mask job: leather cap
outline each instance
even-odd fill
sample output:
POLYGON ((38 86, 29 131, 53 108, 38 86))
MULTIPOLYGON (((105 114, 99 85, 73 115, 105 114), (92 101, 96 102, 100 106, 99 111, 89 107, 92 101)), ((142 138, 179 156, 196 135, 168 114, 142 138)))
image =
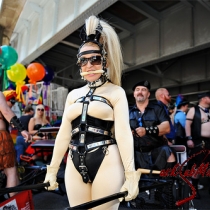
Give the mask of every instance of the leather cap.
POLYGON ((210 92, 206 92, 198 94, 198 99, 200 99, 204 97, 210 97, 210 92))
POLYGON ((143 86, 147 88, 149 91, 151 87, 149 81, 145 80, 140 82, 139 82, 135 84, 132 88, 133 92, 137 86, 143 86))

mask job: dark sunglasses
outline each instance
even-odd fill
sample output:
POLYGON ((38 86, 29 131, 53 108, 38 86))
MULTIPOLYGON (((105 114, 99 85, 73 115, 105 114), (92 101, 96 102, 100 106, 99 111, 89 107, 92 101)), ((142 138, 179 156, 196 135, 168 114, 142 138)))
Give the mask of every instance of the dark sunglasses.
POLYGON ((10 101, 13 106, 16 102, 16 101, 17 100, 13 99, 8 100, 10 101))
POLYGON ((100 65, 102 61, 102 60, 101 56, 93 56, 89 58, 80 57, 77 62, 77 65, 81 67, 86 65, 88 62, 88 60, 91 64, 92 65, 100 65))
POLYGON ((42 111, 43 113, 44 109, 37 108, 37 111, 42 111))

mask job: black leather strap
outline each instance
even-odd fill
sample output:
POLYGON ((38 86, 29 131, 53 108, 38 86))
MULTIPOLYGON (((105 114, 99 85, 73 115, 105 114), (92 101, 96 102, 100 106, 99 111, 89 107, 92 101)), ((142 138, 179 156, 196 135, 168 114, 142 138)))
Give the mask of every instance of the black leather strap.
POLYGON ((84 101, 83 100, 83 105, 81 118, 80 123, 79 140, 78 150, 79 154, 79 171, 82 177, 84 183, 86 183, 90 180, 89 178, 88 171, 87 167, 85 163, 85 152, 86 154, 85 147, 85 141, 87 126, 87 122, 86 117, 87 119, 87 114, 89 102, 90 97, 91 97, 95 90, 95 88, 91 88, 87 94, 84 101))
POLYGON ((23 132, 21 131, 25 130, 24 126, 22 125, 20 121, 17 117, 18 116, 13 116, 15 117, 12 117, 10 121, 10 125, 14 128, 17 128, 19 132, 23 132))
POLYGON ((84 183, 88 183, 89 179, 90 180, 89 178, 88 171, 87 167, 85 163, 85 153, 80 153, 79 156, 79 171, 82 177, 84 183))

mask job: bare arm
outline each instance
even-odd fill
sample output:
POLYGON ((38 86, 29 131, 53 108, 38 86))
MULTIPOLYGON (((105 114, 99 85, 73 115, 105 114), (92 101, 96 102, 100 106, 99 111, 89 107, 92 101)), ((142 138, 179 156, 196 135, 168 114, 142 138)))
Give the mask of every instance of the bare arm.
POLYGON ((161 136, 170 132, 170 125, 168 121, 165 121, 163 122, 157 126, 159 129, 159 136, 161 136))
POLYGON ((194 118, 195 110, 196 109, 192 108, 188 111, 186 118, 186 123, 185 128, 186 136, 191 136, 191 126, 193 118, 194 118))
POLYGON ((1 103, 0 110, 2 114, 9 123, 11 119, 11 118, 15 116, 15 115, 7 104, 4 96, 2 92, 0 92, 0 99, 1 103))
MULTIPOLYGON (((186 119, 185 129, 186 135, 187 137, 192 135, 191 133, 191 129, 192 121, 194 117, 195 111, 194 107, 190 109, 187 114, 186 119)), ((191 140, 187 140, 187 144, 189 148, 193 148, 194 146, 194 142, 191 140)))
POLYGON ((2 92, 0 92, 0 101, 1 103, 0 110, 5 119, 6 119, 10 124, 12 120, 13 126, 16 126, 23 136, 26 140, 27 142, 30 138, 30 136, 27 131, 26 131, 22 129, 23 127, 19 120, 20 119, 17 119, 16 115, 12 112, 11 108, 8 106, 4 96, 2 92), (16 122, 16 125, 15 124, 16 122))
POLYGON ((34 130, 35 122, 35 118, 33 118, 35 117, 31 118, 28 125, 28 129, 29 133, 33 135, 34 134, 38 131, 36 130, 34 130))

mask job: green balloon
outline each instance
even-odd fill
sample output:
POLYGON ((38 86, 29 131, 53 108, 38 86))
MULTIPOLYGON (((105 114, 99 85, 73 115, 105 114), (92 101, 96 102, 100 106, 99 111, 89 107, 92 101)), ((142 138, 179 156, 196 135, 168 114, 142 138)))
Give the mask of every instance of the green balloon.
POLYGON ((10 46, 4 45, 0 47, 1 51, 0 49, 0 62, 2 66, 4 69, 8 69, 8 68, 16 63, 18 59, 18 55, 15 49, 10 46))

